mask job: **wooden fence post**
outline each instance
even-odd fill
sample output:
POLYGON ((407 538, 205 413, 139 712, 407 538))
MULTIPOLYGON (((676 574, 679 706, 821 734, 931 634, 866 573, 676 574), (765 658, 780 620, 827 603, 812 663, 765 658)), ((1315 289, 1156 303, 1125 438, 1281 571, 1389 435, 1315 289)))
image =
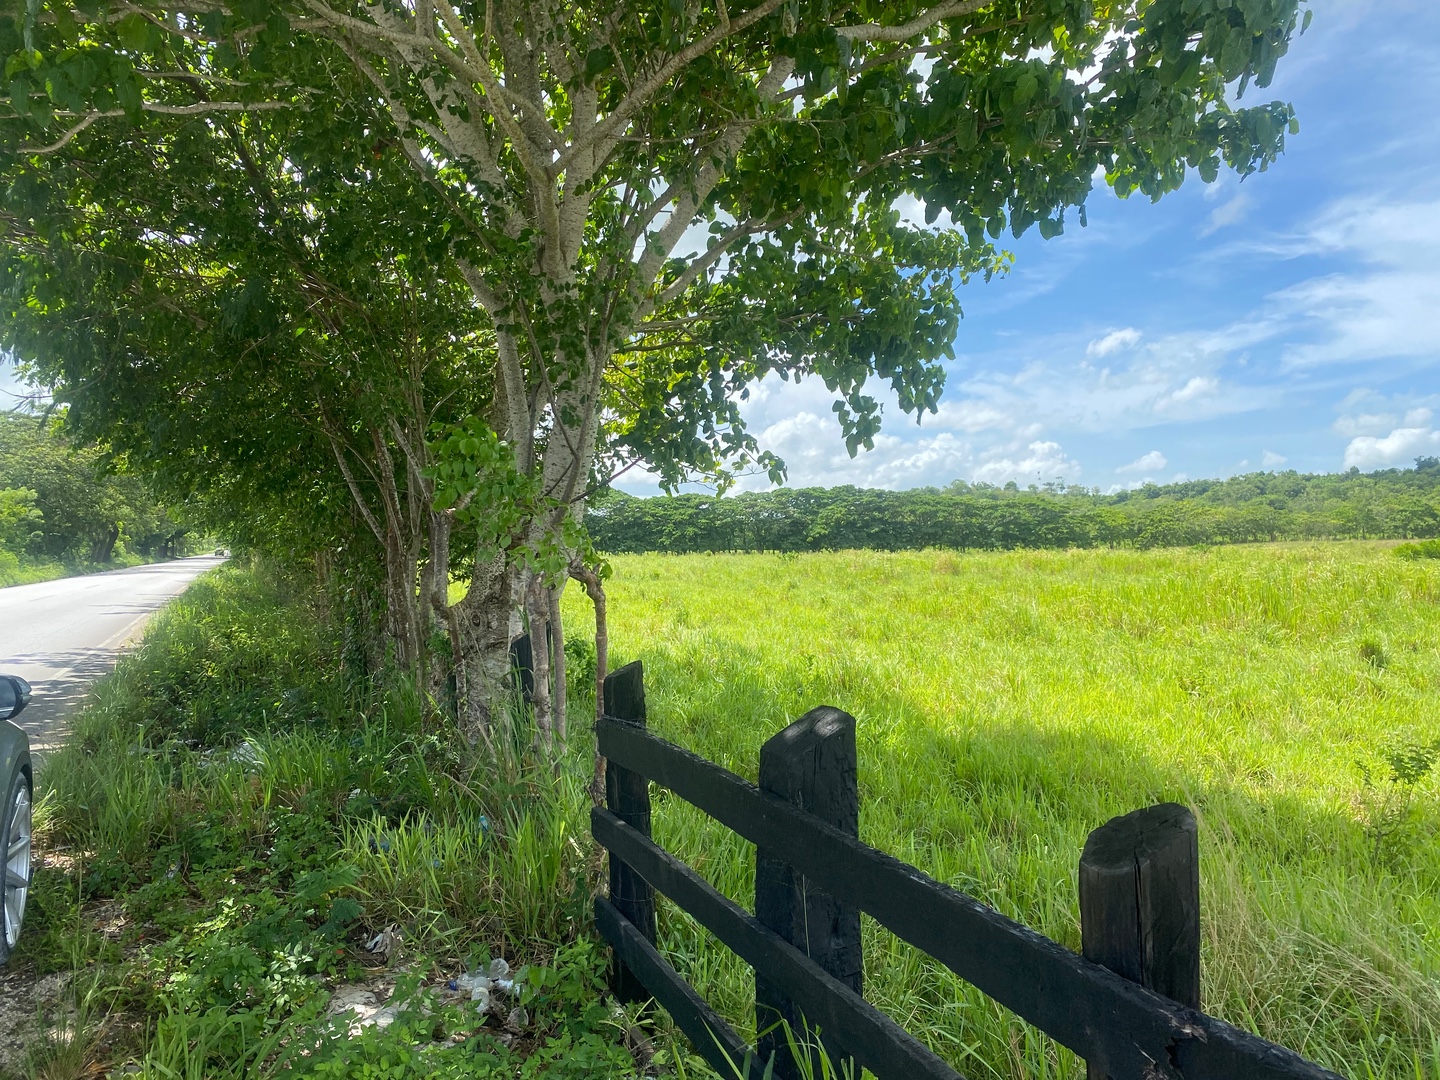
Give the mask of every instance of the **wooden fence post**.
MULTIPOLYGON (((1190 1007, 1200 1009, 1200 938, 1198 837, 1194 817, 1186 807, 1167 802, 1117 817, 1089 834, 1079 863, 1079 893, 1083 955, 1127 979, 1190 1007)), ((1111 1075, 1106 1062, 1088 1062, 1089 1080, 1104 1080, 1111 1075)))
MULTIPOLYGON (((632 924, 652 946, 656 941, 656 903, 653 887, 631 867, 612 853, 609 857, 610 869, 609 898, 615 909, 632 924)), ((648 839, 651 835, 651 810, 648 779, 642 775, 607 760, 606 767, 606 804, 608 809, 648 839)), ((646 717, 642 663, 635 661, 609 674, 604 681, 604 712, 608 717, 645 727, 646 717)), ((648 1000, 651 996, 637 977, 616 956, 612 970, 612 991, 623 1004, 648 1000)))
MULTIPOLYGON (((760 752, 759 787, 857 837, 859 808, 855 720, 845 712, 829 707, 815 708, 766 742, 760 752)), ((830 974, 859 994, 862 988, 862 956, 859 909, 815 887, 784 862, 757 847, 755 912, 757 920, 796 946, 830 974)), ((788 1022, 796 1040, 813 1041, 795 1004, 757 972, 756 981, 757 1031, 773 1030, 758 1039, 757 1056, 762 1064, 773 1056, 775 1080, 796 1080, 801 1074, 788 1046, 784 1030, 775 1028, 781 1019, 788 1022)), ((841 1076, 841 1056, 827 1050, 841 1076)), ((813 1063, 813 1076, 821 1076, 818 1060, 813 1063)))

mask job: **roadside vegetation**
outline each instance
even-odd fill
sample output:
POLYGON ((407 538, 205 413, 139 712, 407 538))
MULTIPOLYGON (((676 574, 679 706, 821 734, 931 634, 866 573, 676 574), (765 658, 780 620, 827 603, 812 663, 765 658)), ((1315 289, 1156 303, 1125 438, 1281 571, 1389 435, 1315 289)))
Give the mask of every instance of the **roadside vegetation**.
POLYGON ((25 412, 0 413, 0 587, 125 566, 188 553, 204 540, 147 492, 138 477, 115 471, 116 462, 94 447, 78 447, 62 431, 61 419, 25 412))
POLYGON ((138 650, 97 686, 69 744, 42 763, 38 826, 42 854, 22 944, 11 965, 36 977, 73 971, 66 994, 50 1004, 19 1074, 50 1079, 99 1075, 123 1066, 142 1077, 625 1077, 674 1058, 666 1033, 650 1033, 639 1060, 625 1042, 631 1023, 601 995, 608 958, 586 932, 598 864, 587 857, 585 761, 532 768, 511 752, 467 760, 450 722, 437 720, 402 683, 359 677, 342 662, 342 641, 293 580, 251 567, 227 567, 207 575, 155 621, 138 650), (501 957, 509 961, 516 990, 488 1020, 467 995, 449 993, 449 980, 501 957), (392 1008, 393 1023, 360 1028, 326 1014, 335 988, 368 992, 392 1008))
MULTIPOLYGON (((1350 543, 1191 550, 616 557, 610 607, 616 661, 645 660, 650 725, 664 736, 753 778, 760 743, 813 705, 834 703, 858 716, 863 838, 1075 949, 1079 946, 1075 867, 1086 833, 1112 816, 1167 798, 1193 806, 1201 825, 1205 1008, 1351 1077, 1440 1077, 1440 717, 1433 706, 1440 679, 1440 562, 1399 559, 1385 545, 1350 543)), ((606 951, 592 936, 589 900, 604 878, 587 835, 590 691, 585 647, 571 648, 573 748, 553 768, 516 746, 476 754, 400 680, 376 679, 346 659, 345 635, 298 578, 238 565, 207 575, 155 623, 141 648, 99 685, 70 745, 43 764, 39 823, 44 855, 17 964, 33 975, 77 971, 22 1075, 60 1078, 67 1060, 152 1077, 709 1075, 659 1016, 644 1035, 603 994, 606 951), (519 972, 523 994, 486 1018, 448 982, 501 957, 519 972), (360 1028, 329 1014, 337 997, 360 989, 393 1006, 393 1024, 360 1028)), ((972 1078, 1082 1077, 1081 1062, 866 921, 866 994, 972 1078)), ((656 801, 655 836, 742 905, 752 904, 754 849, 663 793, 656 801)), ((661 945, 676 965, 740 1030, 754 1029, 750 970, 663 900, 661 945)), ((589 603, 572 589, 566 619, 583 630, 589 603)))
MULTIPOLYGON (((816 704, 840 706, 858 717, 862 838, 1078 950, 1077 862, 1086 834, 1112 816, 1167 799, 1193 806, 1201 828, 1204 1008, 1350 1077, 1440 1078, 1440 622, 1440 562, 1397 559, 1386 544, 1331 543, 1153 551, 947 552, 615 557, 609 610, 616 660, 644 659, 650 725, 665 737, 753 779, 762 742, 816 704)), ((1068 1053, 865 920, 866 994, 972 1078, 1082 1077, 1084 1067, 1068 1053)), ((673 798, 656 801, 654 835, 738 902, 752 903, 754 849, 673 798)), ((661 940, 676 966, 740 1027, 752 1023, 750 970, 662 900, 661 940)))
POLYGON ((725 498, 697 494, 643 499, 612 491, 591 504, 585 522, 597 546, 608 552, 809 551, 864 548, 881 550, 1118 547, 1140 548, 1321 539, 1407 539, 1440 536, 1440 458, 1420 457, 1413 468, 1337 474, 1252 473, 1221 480, 1199 480, 1110 492, 1059 483, 1023 488, 957 481, 942 489, 920 488, 898 491, 849 487, 784 489, 725 498))

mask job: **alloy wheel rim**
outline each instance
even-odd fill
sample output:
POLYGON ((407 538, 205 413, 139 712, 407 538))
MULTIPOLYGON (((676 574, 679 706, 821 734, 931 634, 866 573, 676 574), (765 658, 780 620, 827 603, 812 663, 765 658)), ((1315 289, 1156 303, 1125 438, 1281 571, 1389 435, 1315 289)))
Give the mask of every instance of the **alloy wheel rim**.
POLYGON ((31 835, 32 821, 31 804, 28 790, 22 782, 14 802, 8 834, 9 841, 4 871, 4 929, 7 948, 13 949, 17 942, 23 920, 30 881, 32 844, 31 835))

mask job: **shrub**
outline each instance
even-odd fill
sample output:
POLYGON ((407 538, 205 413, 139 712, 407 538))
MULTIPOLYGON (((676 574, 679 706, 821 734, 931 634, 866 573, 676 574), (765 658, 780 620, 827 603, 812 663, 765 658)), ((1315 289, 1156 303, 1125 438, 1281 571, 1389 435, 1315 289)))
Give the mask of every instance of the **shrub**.
POLYGON ((1409 560, 1416 560, 1424 558, 1440 558, 1440 538, 1400 544, 1394 549, 1397 557, 1409 560))

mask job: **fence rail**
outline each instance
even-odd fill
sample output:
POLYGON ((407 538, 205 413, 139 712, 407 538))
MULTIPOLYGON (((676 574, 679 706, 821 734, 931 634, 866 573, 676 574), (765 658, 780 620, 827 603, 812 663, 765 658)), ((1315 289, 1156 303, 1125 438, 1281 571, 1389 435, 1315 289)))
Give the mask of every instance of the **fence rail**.
MULTIPOLYGON (((848 1057, 880 1078, 955 1078, 957 1073, 864 999, 860 991, 858 914, 860 910, 1086 1060, 1092 1077, 1133 1080, 1338 1080, 1337 1076, 1290 1051, 1161 994, 1152 985, 1184 998, 1192 975, 1198 1004, 1198 876, 1192 856, 1194 825, 1187 810, 1169 804, 1117 819, 1091 835, 1081 868, 1085 950, 1108 966, 1086 958, 859 840, 855 834, 854 719, 836 709, 814 709, 762 748, 760 787, 646 731, 642 669, 637 662, 612 674, 605 685, 606 717, 597 725, 598 750, 607 760, 607 808, 592 811, 592 835, 611 855, 611 892, 596 902, 597 925, 617 954, 616 992, 630 1001, 654 997, 722 1074, 741 1064, 748 1048, 655 950, 655 889, 668 896, 757 970, 757 1021, 800 1018, 820 1034, 824 1052, 838 1062, 848 1057), (757 846, 757 914, 744 911, 650 839, 649 783, 653 780, 757 846)), ((774 1053, 776 1077, 795 1074, 772 1036, 760 1043, 752 1075, 774 1053)))

